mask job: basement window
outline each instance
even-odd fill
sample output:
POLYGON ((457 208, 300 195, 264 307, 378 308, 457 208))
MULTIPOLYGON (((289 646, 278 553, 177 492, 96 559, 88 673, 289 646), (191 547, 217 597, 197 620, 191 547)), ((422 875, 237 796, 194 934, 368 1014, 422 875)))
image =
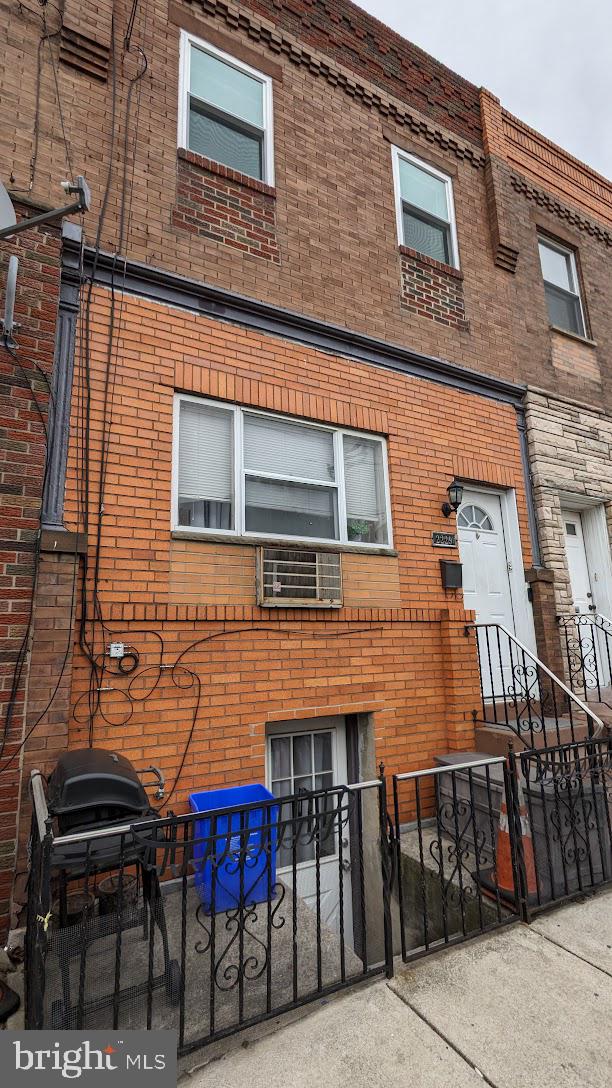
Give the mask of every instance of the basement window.
POLYGON ((391 546, 391 527, 386 447, 383 437, 331 427, 177 393, 175 404, 173 529, 254 538, 381 546, 391 546))
POLYGON ((540 259, 550 323, 555 327, 582 337, 586 336, 584 315, 580 293, 575 256, 571 249, 549 239, 540 237, 538 241, 540 259))
POLYGON ((459 264, 452 184, 451 178, 432 166, 393 146, 392 153, 398 237, 401 244, 437 261, 458 268, 459 264))
POLYGON ((180 93, 178 139, 179 146, 255 179, 273 185, 272 92, 272 82, 269 77, 182 30, 180 57, 180 93))

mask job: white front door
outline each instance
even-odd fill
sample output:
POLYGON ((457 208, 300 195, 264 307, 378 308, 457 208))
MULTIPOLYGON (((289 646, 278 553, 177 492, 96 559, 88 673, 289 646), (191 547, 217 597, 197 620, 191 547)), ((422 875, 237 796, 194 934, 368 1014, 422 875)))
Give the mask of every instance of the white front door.
POLYGON ((566 551, 574 609, 577 614, 589 614, 594 611, 591 584, 583 533, 581 515, 577 512, 561 511, 564 525, 566 551))
MULTIPOLYGON (((612 649, 604 631, 600 629, 601 620, 594 624, 588 620, 596 615, 597 603, 594 599, 594 590, 590 572, 581 513, 574 511, 561 510, 565 539, 565 546, 573 605, 576 615, 586 617, 582 620, 577 620, 577 634, 580 640, 581 656, 578 678, 583 682, 586 688, 604 688, 610 686, 610 656, 612 649)), ((573 673, 577 664, 577 659, 574 654, 570 662, 570 668, 573 673)))
POLYGON ((319 903, 321 925, 339 933, 342 918, 344 944, 353 947, 352 904, 347 797, 332 790, 330 794, 308 799, 307 794, 347 784, 346 736, 344 723, 332 718, 306 723, 292 725, 291 731, 273 732, 268 738, 268 773, 270 789, 277 797, 297 795, 297 800, 285 806, 281 818, 291 822, 281 836, 277 858, 278 878, 293 890, 293 874, 295 861, 296 894, 315 914, 319 903), (304 801, 299 800, 300 793, 304 793, 304 801))
MULTIPOLYGON (((459 551, 463 569, 464 607, 475 611, 477 623, 503 626, 514 634, 515 625, 500 496, 493 493, 464 489, 462 504, 457 514, 457 528, 459 551)), ((481 652, 483 693, 486 698, 503 694, 512 683, 512 668, 506 638, 502 637, 498 646, 495 629, 491 628, 488 632, 480 631, 478 636, 481 652)))

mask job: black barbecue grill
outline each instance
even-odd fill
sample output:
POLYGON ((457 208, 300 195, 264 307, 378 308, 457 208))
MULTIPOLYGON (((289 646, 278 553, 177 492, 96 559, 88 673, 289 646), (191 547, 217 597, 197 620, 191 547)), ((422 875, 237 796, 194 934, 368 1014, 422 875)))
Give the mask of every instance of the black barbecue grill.
MULTIPOLYGON (((59 873, 59 931, 68 927, 68 886, 75 881, 88 893, 99 875, 134 866, 142 886, 142 908, 133 910, 118 902, 113 922, 117 933, 142 925, 144 940, 148 937, 149 925, 157 925, 162 939, 165 973, 142 984, 142 992, 165 985, 168 1000, 174 1005, 179 1001, 180 971, 177 961, 170 960, 164 906, 155 863, 156 847, 149 845, 143 846, 129 830, 136 821, 157 819, 157 812, 151 806, 141 779, 129 760, 117 753, 96 749, 67 751, 60 758, 48 781, 48 810, 58 830, 53 843, 53 866, 59 873)), ((77 926, 72 955, 85 956, 87 947, 97 939, 109 934, 109 917, 98 918, 84 906, 82 924, 77 926)), ((60 956, 63 1001, 54 1003, 52 1010, 53 1028, 69 1028, 75 1026, 70 993, 70 956, 60 956)), ((163 796, 163 778, 157 768, 147 768, 157 784, 157 796, 163 796)), ((96 1009, 103 1004, 115 1004, 122 994, 114 993, 96 1001, 96 1009)), ((163 845, 163 833, 160 828, 159 843, 163 845)), ((132 985, 129 996, 135 996, 132 985)))
POLYGON ((149 816, 151 811, 147 795, 140 779, 132 764, 123 756, 116 753, 97 749, 67 751, 59 759, 48 783, 48 811, 57 818, 59 833, 63 835, 79 830, 123 820, 149 816))

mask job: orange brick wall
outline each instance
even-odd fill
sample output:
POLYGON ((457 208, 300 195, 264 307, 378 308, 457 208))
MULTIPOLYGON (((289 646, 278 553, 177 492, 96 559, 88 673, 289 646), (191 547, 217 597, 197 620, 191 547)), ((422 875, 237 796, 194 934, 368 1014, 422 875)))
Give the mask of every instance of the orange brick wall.
MULTIPOLYGON (((193 734, 174 803, 183 804, 191 786, 262 778, 266 721, 350 713, 371 713, 378 757, 394 768, 426 764, 438 751, 473 746, 472 710, 477 704, 478 688, 473 646, 464 636, 465 615, 460 594, 440 588, 439 551, 431 547, 431 531, 450 529, 440 510, 447 485, 458 470, 464 478, 516 488, 525 564, 531 563, 520 452, 514 408, 494 401, 335 356, 134 297, 117 295, 113 402, 98 591, 107 630, 97 633, 99 652, 112 637, 136 648, 139 668, 129 677, 105 674, 92 732, 93 743, 122 748, 137 763, 159 762, 172 782, 192 726, 193 734), (232 598, 176 603, 176 547, 187 551, 192 572, 200 553, 203 570, 210 570, 220 547, 213 543, 172 541, 170 527, 172 408, 175 389, 382 433, 387 436, 396 558, 351 555, 347 565, 354 570, 351 604, 337 610, 264 609, 232 598), (374 582, 393 571, 394 607, 373 601, 368 585, 359 599, 359 572, 366 560, 374 582)), ((100 447, 100 410, 111 294, 96 287, 91 311, 92 463, 97 464, 100 447)), ((90 667, 77 649, 73 666, 71 745, 87 744, 90 667)), ((75 441, 70 452, 67 491, 67 525, 76 529, 79 517, 76 479, 79 451, 75 441)), ((90 549, 95 539, 97 472, 93 472, 90 496, 90 549)), ((72 435, 78 433, 78 391, 72 435)), ((234 549, 250 565, 243 543, 234 549)))

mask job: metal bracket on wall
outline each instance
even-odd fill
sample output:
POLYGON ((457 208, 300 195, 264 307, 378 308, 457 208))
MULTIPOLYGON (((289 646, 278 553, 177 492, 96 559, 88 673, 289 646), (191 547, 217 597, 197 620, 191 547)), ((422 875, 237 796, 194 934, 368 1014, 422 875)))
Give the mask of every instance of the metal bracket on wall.
POLYGON ((91 202, 91 194, 84 177, 79 175, 75 183, 67 181, 62 182, 61 186, 67 194, 77 194, 77 200, 69 204, 17 222, 13 221, 0 227, 0 241, 10 238, 24 231, 73 213, 89 210, 91 202))

